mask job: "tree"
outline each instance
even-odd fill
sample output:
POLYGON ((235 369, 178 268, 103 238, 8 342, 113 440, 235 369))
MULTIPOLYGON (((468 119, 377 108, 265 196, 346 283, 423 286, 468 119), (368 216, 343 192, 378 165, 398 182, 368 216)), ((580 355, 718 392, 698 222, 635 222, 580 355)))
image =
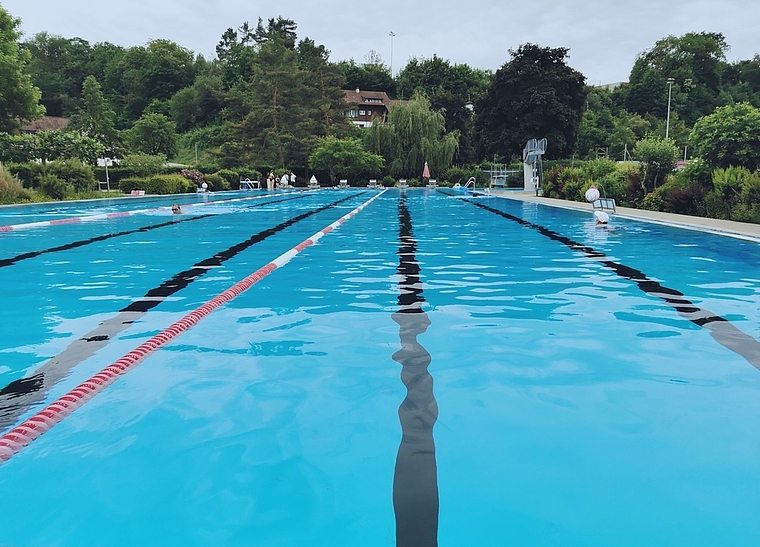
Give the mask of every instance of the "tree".
POLYGON ((145 47, 134 47, 127 50, 118 62, 119 78, 118 86, 119 92, 117 107, 122 117, 120 121, 123 125, 128 125, 138 119, 152 101, 168 101, 178 91, 193 84, 195 77, 194 53, 168 40, 153 40, 145 47))
POLYGON ((435 55, 431 58, 412 58, 397 76, 398 84, 397 93, 404 97, 411 98, 415 92, 419 91, 431 97, 442 91, 446 91, 459 97, 466 101, 473 100, 486 91, 490 77, 490 73, 479 69, 474 69, 465 64, 453 64, 435 55))
POLYGON ((460 163, 470 163, 475 161, 475 152, 473 132, 472 102, 484 93, 490 80, 490 73, 479 69, 474 69, 465 64, 453 64, 435 55, 431 58, 412 58, 399 73, 397 95, 404 97, 412 97, 415 92, 421 92, 429 98, 432 108, 444 115, 446 132, 458 131, 460 136, 459 142, 458 159, 460 163))
POLYGON ((221 77, 213 74, 204 74, 198 76, 192 86, 187 87, 177 92, 169 102, 169 107, 172 117, 176 123, 179 131, 186 131, 196 127, 208 125, 217 122, 220 117, 224 104, 224 87, 221 77))
POLYGON ((281 167, 307 166, 309 155, 318 137, 329 135, 341 137, 350 135, 354 130, 344 114, 346 108, 341 87, 345 81, 342 74, 334 64, 330 63, 327 49, 307 38, 294 45, 295 24, 288 20, 270 20, 266 29, 261 21, 252 36, 253 45, 240 46, 251 42, 247 38, 223 51, 236 51, 236 55, 250 59, 252 75, 249 82, 239 77, 227 93, 225 115, 233 125, 232 139, 219 148, 226 165, 231 165, 231 161, 242 162, 260 166, 281 167), (247 48, 251 51, 247 54, 242 48, 247 48))
POLYGON ((121 159, 120 166, 131 171, 135 176, 144 177, 161 174, 163 170, 167 160, 166 156, 162 154, 155 155, 151 155, 143 153, 136 153, 128 155, 121 159))
POLYGON ((747 102, 760 109, 760 55, 756 55, 750 60, 742 60, 724 67, 722 75, 723 92, 720 101, 723 104, 747 102))
POLYGON ((119 135, 115 127, 115 113, 108 103, 104 96, 100 85, 94 76, 90 75, 83 82, 81 105, 72 116, 69 127, 101 143, 109 150, 113 151, 119 140, 119 135))
POLYGON ((69 116, 76 108, 84 80, 89 73, 88 68, 93 53, 88 42, 79 38, 70 39, 42 32, 22 44, 23 48, 32 55, 27 70, 35 84, 42 92, 42 103, 49 116, 69 116))
POLYGON ((641 162, 644 166, 644 171, 641 183, 643 189, 645 193, 650 192, 657 188, 658 182, 668 174, 673 172, 677 154, 677 150, 674 143, 671 139, 664 139, 657 137, 648 137, 637 142, 634 148, 633 154, 635 159, 641 162))
POLYGON ((337 173, 348 177, 359 176, 365 174, 370 176, 378 174, 384 165, 384 157, 366 151, 360 138, 340 139, 333 136, 328 136, 320 139, 317 145, 309 158, 309 165, 314 169, 327 171, 331 182, 335 183, 337 173))
POLYGON ((565 64, 568 48, 542 48, 533 44, 526 44, 519 47, 517 51, 510 51, 512 59, 496 72, 486 92, 475 104, 475 129, 480 141, 483 152, 487 154, 520 155, 526 142, 533 138, 548 138, 547 158, 565 157, 572 153, 576 140, 586 94, 585 77, 565 64))
POLYGON ((701 157, 712 167, 726 168, 730 166, 742 166, 754 171, 760 167, 760 110, 747 103, 741 103, 717 108, 713 113, 698 120, 695 124, 690 136, 690 141, 697 149, 701 157))
POLYGON ((377 122, 364 132, 365 142, 367 149, 384 157, 391 174, 398 177, 402 176, 413 177, 422 175, 424 163, 428 161, 431 172, 440 173, 451 165, 458 147, 459 132, 445 133, 445 121, 441 113, 431 110, 430 101, 418 92, 408 104, 394 107, 390 112, 386 123, 377 122))
POLYGON ((156 155, 163 154, 170 157, 177 153, 177 139, 175 131, 175 124, 168 118, 161 114, 149 113, 143 115, 128 132, 128 140, 134 150, 151 155, 156 155))
POLYGON ((29 137, 32 142, 33 157, 39 159, 44 163, 59 159, 77 159, 84 163, 94 165, 99 157, 103 155, 103 145, 94 139, 75 132, 55 131, 41 131, 29 137))
POLYGON ((671 106, 690 127, 699 117, 709 114, 716 107, 721 88, 721 74, 725 65, 725 52, 729 49, 722 34, 701 32, 699 33, 688 33, 680 37, 669 36, 656 42, 653 48, 639 55, 634 63, 625 92, 625 103, 629 111, 644 115, 649 113, 664 119, 667 115, 668 79, 673 77, 671 106))
POLYGON ((344 74, 346 82, 345 84, 346 88, 377 91, 384 91, 391 96, 395 96, 396 84, 391 74, 389 69, 375 52, 372 51, 368 53, 366 63, 358 64, 352 58, 348 61, 340 61, 337 66, 344 74))
POLYGON ((20 126, 20 120, 31 121, 43 116, 45 112, 44 107, 39 104, 41 93, 39 89, 34 86, 30 77, 24 70, 31 56, 27 52, 20 50, 18 41, 21 36, 17 29, 21 21, 14 18, 0 6, 0 81, 2 85, 0 92, 0 131, 11 132, 20 126))

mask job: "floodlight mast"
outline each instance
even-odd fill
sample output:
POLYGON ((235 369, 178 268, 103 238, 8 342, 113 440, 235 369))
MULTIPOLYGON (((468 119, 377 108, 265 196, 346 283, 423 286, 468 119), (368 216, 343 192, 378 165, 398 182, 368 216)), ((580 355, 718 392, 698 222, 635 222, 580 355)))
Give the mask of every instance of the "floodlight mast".
POLYGON ((667 79, 668 89, 668 103, 667 108, 666 129, 665 138, 668 139, 669 137, 669 130, 670 118, 671 106, 672 86, 675 80, 673 77, 667 79))

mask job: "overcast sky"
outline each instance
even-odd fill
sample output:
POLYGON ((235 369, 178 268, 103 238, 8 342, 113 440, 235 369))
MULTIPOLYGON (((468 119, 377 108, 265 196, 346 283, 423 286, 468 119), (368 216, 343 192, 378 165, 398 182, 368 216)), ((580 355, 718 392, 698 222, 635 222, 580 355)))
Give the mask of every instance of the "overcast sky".
POLYGON ((249 22, 280 16, 296 21, 299 39, 308 37, 330 49, 333 62, 352 58, 361 63, 372 49, 397 73, 411 57, 430 57, 435 54, 454 63, 466 63, 473 67, 495 70, 510 59, 508 51, 528 41, 543 46, 570 48, 568 64, 583 73, 591 85, 626 81, 637 54, 652 47, 657 40, 667 36, 704 31, 722 33, 731 48, 726 57, 730 61, 753 58, 760 50, 760 2, 756 0, 640 0, 629 2, 617 0, 501 0, 393 0, 354 2, 331 0, 117 0, 0 0, 0 5, 22 21, 22 30, 28 38, 42 31, 68 38, 79 37, 93 43, 106 41, 127 47, 144 44, 153 39, 166 38, 210 59, 214 57, 215 46, 225 29, 249 22))

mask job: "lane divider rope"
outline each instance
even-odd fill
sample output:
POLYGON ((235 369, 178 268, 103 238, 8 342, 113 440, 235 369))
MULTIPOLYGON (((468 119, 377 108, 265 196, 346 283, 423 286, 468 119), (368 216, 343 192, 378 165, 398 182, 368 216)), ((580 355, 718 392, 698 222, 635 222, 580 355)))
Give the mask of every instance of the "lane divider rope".
POLYGON ((240 295, 268 275, 286 264, 302 251, 318 242, 321 238, 331 232, 356 215, 386 191, 384 190, 337 220, 208 301, 102 370, 25 421, 0 437, 0 465, 8 460, 107 387, 120 377, 134 368, 149 355, 185 331, 190 329, 215 310, 240 295))
MULTIPOLYGON (((0 233, 4 232, 17 231, 35 228, 63 225, 118 218, 160 211, 171 211, 171 206, 162 206, 153 208, 136 210, 88 215, 51 220, 11 225, 0 226, 0 233)), ((268 194, 266 195, 205 202, 183 204, 182 207, 187 208, 230 203, 243 201, 263 199, 276 196, 282 194, 268 194)))

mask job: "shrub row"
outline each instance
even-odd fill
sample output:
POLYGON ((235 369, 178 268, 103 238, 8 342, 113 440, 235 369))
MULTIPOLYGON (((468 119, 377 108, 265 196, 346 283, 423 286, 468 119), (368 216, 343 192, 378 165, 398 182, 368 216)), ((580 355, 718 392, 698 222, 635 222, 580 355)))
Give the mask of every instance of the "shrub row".
POLYGON ((197 186, 183 176, 176 174, 170 174, 168 175, 156 175, 151 177, 145 178, 132 177, 123 179, 119 181, 119 189, 125 193, 130 193, 134 190, 143 190, 148 194, 157 194, 161 195, 194 192, 197 186))
POLYGON ((25 188, 39 189, 55 199, 63 199, 62 195, 67 196, 76 192, 86 192, 96 190, 97 185, 93 170, 90 166, 82 164, 78 159, 69 159, 65 160, 57 160, 46 163, 31 162, 18 164, 7 164, 7 170, 16 176, 25 188), (45 188, 51 189, 54 193, 48 193, 45 188))

